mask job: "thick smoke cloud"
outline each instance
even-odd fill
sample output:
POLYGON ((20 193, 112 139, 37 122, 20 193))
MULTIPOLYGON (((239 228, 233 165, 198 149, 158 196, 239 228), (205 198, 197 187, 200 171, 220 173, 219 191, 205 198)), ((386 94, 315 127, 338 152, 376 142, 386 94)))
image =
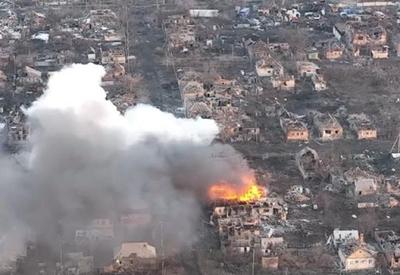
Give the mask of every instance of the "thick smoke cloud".
POLYGON ((53 75, 44 94, 25 111, 32 129, 29 150, 17 157, 26 160, 23 165, 13 157, 3 155, 0 159, 0 221, 0 260, 4 262, 22 251, 27 240, 32 238, 52 244, 63 235, 83 226, 92 219, 102 217, 113 217, 124 210, 145 206, 157 219, 166 221, 165 237, 177 247, 188 244, 196 240, 195 227, 200 215, 200 204, 209 185, 221 180, 239 183, 240 175, 250 172, 247 165, 231 147, 212 143, 219 130, 214 120, 194 119, 180 119, 147 105, 139 105, 129 110, 124 114, 120 114, 112 103, 106 99, 106 93, 100 85, 104 70, 101 66, 90 64, 70 66, 53 75))

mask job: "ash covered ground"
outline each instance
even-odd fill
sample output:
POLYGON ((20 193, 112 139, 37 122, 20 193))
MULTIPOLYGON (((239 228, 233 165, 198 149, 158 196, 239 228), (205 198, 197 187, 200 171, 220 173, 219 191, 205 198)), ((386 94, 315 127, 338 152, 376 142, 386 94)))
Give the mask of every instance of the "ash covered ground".
POLYGON ((391 2, 345 1, 198 1, 175 0, 87 1, 0 1, 0 139, 3 145, 0 157, 0 262, 5 274, 336 274, 344 272, 389 274, 398 270, 400 188, 399 183, 399 86, 398 69, 399 43, 398 8, 391 2))

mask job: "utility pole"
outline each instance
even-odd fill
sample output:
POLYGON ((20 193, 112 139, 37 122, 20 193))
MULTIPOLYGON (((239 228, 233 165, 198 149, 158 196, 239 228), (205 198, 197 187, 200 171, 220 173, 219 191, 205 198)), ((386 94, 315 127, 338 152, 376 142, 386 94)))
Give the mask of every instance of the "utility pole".
POLYGON ((61 270, 61 274, 65 273, 64 272, 64 267, 63 252, 63 242, 61 239, 60 249, 59 253, 60 253, 59 257, 60 257, 59 261, 60 259, 61 270))
POLYGON ((129 9, 127 0, 125 0, 124 10, 125 28, 125 46, 126 64, 128 74, 130 74, 130 65, 129 61, 130 51, 130 46, 129 27, 129 9))
POLYGON ((161 268, 162 270, 161 275, 165 275, 165 259, 164 242, 164 237, 163 239, 164 232, 163 225, 163 221, 161 221, 160 224, 161 243, 161 268))
POLYGON ((252 273, 250 274, 254 275, 255 269, 255 249, 253 244, 252 259, 252 273))
MULTIPOLYGON (((256 143, 260 142, 259 141, 259 133, 258 122, 256 119, 256 126, 255 124, 256 128, 255 126, 256 136, 256 143)), ((258 96, 258 90, 257 92, 257 98, 258 96)))

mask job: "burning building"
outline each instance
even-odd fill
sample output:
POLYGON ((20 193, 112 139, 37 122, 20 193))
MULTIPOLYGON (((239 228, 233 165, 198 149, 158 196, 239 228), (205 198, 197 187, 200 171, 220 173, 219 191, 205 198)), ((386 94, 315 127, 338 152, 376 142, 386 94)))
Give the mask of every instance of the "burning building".
POLYGON ((211 218, 211 222, 216 225, 220 239, 221 249, 227 253, 238 254, 248 253, 254 249, 260 250, 262 237, 266 237, 267 233, 264 229, 263 225, 265 225, 268 220, 286 220, 288 208, 286 203, 280 197, 273 195, 271 196, 252 203, 236 204, 215 207, 211 218))
POLYGON ((208 196, 211 201, 236 202, 240 202, 244 203, 249 202, 253 202, 261 199, 265 197, 267 193, 266 188, 257 184, 254 177, 250 175, 246 175, 241 177, 241 183, 237 184, 233 184, 225 182, 216 183, 210 186, 208 192, 208 196))
POLYGON ((267 236, 263 226, 268 220, 286 220, 288 208, 283 199, 274 194, 267 195, 266 189, 258 185, 250 178, 245 178, 242 185, 237 186, 225 183, 212 185, 209 190, 209 198, 220 205, 214 207, 211 217, 211 223, 215 225, 219 234, 221 249, 227 253, 232 254, 245 254, 255 250, 261 252, 263 249, 261 243, 262 237, 267 236))

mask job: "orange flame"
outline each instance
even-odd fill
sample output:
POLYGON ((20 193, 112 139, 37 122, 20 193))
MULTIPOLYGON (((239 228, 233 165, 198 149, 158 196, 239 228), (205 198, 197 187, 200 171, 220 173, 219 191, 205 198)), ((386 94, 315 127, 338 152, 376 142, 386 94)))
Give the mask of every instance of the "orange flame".
POLYGON ((243 180, 243 185, 236 185, 228 183, 222 182, 224 183, 218 183, 214 184, 209 188, 208 193, 210 200, 225 200, 230 201, 249 202, 258 200, 266 196, 266 189, 261 186, 256 184, 254 179, 249 177, 243 177, 242 182, 243 180))

